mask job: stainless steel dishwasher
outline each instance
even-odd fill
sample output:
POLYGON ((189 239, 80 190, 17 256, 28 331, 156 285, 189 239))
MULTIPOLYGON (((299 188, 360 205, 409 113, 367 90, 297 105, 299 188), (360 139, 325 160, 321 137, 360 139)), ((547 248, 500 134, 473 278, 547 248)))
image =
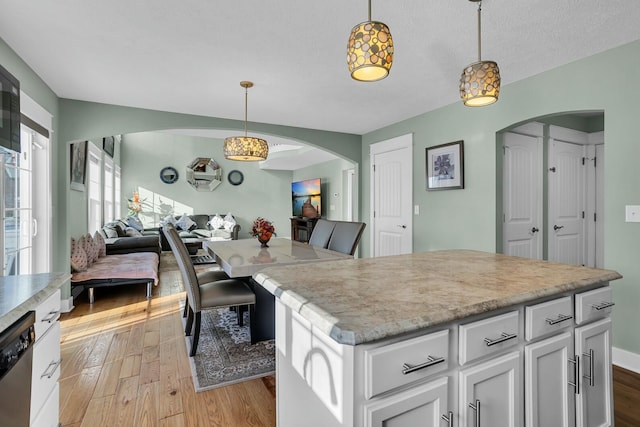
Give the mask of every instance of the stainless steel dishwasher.
POLYGON ((35 340, 34 324, 35 320, 35 312, 30 311, 6 329, 0 333, 0 426, 28 427, 30 423, 30 411, 33 347, 35 340))

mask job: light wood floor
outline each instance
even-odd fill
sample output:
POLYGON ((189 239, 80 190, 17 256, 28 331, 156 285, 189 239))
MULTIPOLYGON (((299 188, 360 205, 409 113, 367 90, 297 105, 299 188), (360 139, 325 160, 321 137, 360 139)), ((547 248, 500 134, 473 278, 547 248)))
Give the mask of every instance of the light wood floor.
MULTIPOLYGON (((62 336, 61 340, 62 362, 60 385, 60 419, 62 426, 112 427, 117 426, 222 426, 226 427, 247 426, 275 426, 275 380, 272 376, 195 394, 182 328, 179 301, 185 297, 178 272, 161 272, 161 279, 151 301, 146 301, 144 286, 116 287, 96 290, 96 302, 91 307, 83 294, 75 303, 77 308, 61 317, 62 336)), ((616 427, 640 427, 640 375, 614 366, 614 398, 616 427)))
POLYGON ((179 301, 185 297, 178 272, 161 272, 160 281, 150 301, 145 300, 145 285, 113 287, 95 290, 96 303, 89 306, 85 294, 75 301, 76 309, 61 317, 62 338, 61 343, 62 360, 60 383, 60 421, 62 426, 110 426, 225 426, 275 426, 275 380, 272 376, 195 394, 182 327, 179 301))

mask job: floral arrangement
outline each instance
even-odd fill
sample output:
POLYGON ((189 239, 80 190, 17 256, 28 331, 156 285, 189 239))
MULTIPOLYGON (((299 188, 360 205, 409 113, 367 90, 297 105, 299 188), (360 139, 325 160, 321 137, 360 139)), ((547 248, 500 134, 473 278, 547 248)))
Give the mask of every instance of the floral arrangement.
POLYGON ((276 235, 275 228, 271 222, 263 218, 258 217, 253 223, 250 233, 253 236, 258 237, 259 240, 263 240, 267 241, 274 235, 276 235))
POLYGON ((138 191, 134 191, 132 197, 133 198, 128 199, 128 214, 131 215, 138 215, 141 211, 142 213, 142 202, 143 202, 140 198, 138 191))

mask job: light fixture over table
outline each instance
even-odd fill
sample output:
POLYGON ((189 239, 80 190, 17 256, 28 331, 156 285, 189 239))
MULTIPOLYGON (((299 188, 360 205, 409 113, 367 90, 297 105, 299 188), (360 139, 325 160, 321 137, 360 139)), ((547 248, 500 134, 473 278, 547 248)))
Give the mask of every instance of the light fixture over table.
POLYGON ((351 77, 356 80, 369 82, 383 79, 387 76, 392 65, 394 49, 392 37, 389 29, 387 25, 381 22, 371 20, 371 0, 368 1, 368 21, 358 24, 352 29, 348 44, 347 61, 351 77))
POLYGON ((460 95, 463 101, 466 106, 483 106, 491 104, 498 100, 500 88, 500 75, 497 63, 493 61, 481 61, 481 0, 468 0, 479 4, 477 13, 478 19, 478 61, 467 66, 463 71, 460 80, 460 95))
POLYGON ((262 161, 267 159, 269 148, 266 140, 260 138, 247 136, 247 110, 248 88, 253 87, 253 83, 249 81, 241 81, 240 85, 245 88, 245 135, 225 138, 224 143, 224 155, 226 159, 241 161, 262 161))

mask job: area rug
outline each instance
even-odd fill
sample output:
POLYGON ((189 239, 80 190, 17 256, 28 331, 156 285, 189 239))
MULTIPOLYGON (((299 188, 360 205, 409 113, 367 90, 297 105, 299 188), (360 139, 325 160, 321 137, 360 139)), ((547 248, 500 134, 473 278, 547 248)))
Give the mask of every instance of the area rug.
MULTIPOLYGON (((275 340, 262 341, 252 345, 250 341, 250 334, 248 313, 244 313, 244 327, 238 326, 235 312, 231 311, 227 308, 203 311, 200 336, 196 355, 190 359, 195 391, 199 392, 269 375, 275 373, 275 340)), ((186 337, 186 348, 190 352, 191 342, 191 337, 186 337)))

